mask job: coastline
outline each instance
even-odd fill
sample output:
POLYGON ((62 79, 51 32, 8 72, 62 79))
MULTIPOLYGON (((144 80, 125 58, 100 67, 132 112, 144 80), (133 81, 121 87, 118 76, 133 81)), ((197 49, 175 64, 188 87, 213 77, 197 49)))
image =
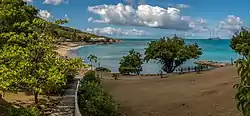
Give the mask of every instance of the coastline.
POLYGON ((88 45, 92 45, 92 44, 84 42, 61 42, 61 43, 56 45, 56 49, 55 50, 58 54, 59 52, 59 55, 64 57, 68 56, 66 57, 71 57, 72 55, 72 53, 71 52, 79 49, 84 46, 88 45))
MULTIPOLYGON (((108 44, 107 43, 93 43, 81 42, 62 42, 56 45, 56 49, 53 51, 56 51, 59 55, 63 57, 72 58, 79 57, 77 53, 75 53, 77 50, 83 47, 90 45, 104 44, 108 44)), ((86 72, 87 71, 92 69, 90 68, 83 68, 79 70, 78 76, 80 76, 80 77, 84 75, 86 72)), ((112 44, 120 42, 121 41, 117 41, 117 42, 108 43, 109 44, 112 44)))
POLYGON ((118 43, 123 41, 120 40, 113 40, 115 41, 105 42, 89 42, 91 43, 83 42, 60 42, 60 43, 56 45, 56 47, 55 51, 58 53, 59 53, 60 56, 67 57, 65 56, 70 57, 76 57, 79 55, 72 53, 75 51, 83 47, 90 45, 96 45, 109 44, 113 44, 118 43))

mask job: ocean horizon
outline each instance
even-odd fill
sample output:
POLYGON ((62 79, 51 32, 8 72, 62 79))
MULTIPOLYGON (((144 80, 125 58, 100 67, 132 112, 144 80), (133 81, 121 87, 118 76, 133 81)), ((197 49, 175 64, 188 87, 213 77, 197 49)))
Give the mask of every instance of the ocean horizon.
MULTIPOLYGON (((87 57, 91 54, 95 54, 98 58, 98 62, 100 62, 100 66, 105 67, 110 69, 114 72, 118 72, 119 64, 120 59, 124 56, 128 54, 129 49, 134 49, 139 52, 143 54, 144 54, 147 43, 153 40, 158 40, 156 39, 150 39, 148 38, 144 39, 126 38, 124 39, 120 39, 124 42, 119 43, 102 45, 92 45, 84 46, 80 48, 75 51, 75 54, 83 59, 84 59, 84 61, 88 62, 88 61, 87 57)), ((203 53, 200 57, 199 59, 193 59, 189 60, 179 67, 186 68, 184 67, 195 66, 194 61, 201 60, 210 60, 218 62, 225 62, 230 63, 231 59, 236 60, 241 57, 240 56, 240 55, 236 53, 229 47, 230 41, 230 39, 213 40, 201 39, 185 39, 186 44, 193 43, 197 43, 202 49, 203 53)), ((150 63, 144 63, 143 65, 143 69, 142 74, 159 73, 160 68, 161 70, 161 65, 156 62, 152 61, 148 62, 150 63)), ((98 66, 98 63, 96 63, 95 66, 98 66)))

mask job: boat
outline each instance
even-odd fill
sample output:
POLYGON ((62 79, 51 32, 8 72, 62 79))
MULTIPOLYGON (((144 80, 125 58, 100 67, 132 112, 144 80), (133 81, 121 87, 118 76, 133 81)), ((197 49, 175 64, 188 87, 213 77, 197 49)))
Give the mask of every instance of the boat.
POLYGON ((208 38, 208 40, 221 40, 221 38, 219 37, 216 37, 212 38, 208 38))
POLYGON ((216 38, 214 35, 214 31, 212 32, 210 30, 210 38, 207 39, 210 40, 220 40, 221 38, 217 36, 216 38), (211 32, 212 34, 213 32, 213 37, 211 37, 211 32))

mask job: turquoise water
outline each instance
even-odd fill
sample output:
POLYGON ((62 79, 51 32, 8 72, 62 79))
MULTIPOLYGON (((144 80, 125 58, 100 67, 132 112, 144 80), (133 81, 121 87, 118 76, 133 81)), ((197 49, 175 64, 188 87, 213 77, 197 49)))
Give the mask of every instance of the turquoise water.
MULTIPOLYGON (((86 61, 88 61, 86 57, 90 54, 94 54, 99 57, 100 64, 101 66, 106 67, 110 69, 115 72, 118 71, 119 63, 119 61, 122 57, 123 56, 127 54, 130 49, 132 49, 132 48, 141 53, 144 53, 145 49, 146 46, 147 48, 147 43, 153 39, 124 39, 122 43, 113 44, 107 45, 92 45, 83 47, 77 50, 77 55, 81 57, 86 61)), ((203 51, 203 53, 199 60, 211 60, 221 62, 231 62, 231 58, 236 59, 240 57, 240 56, 233 51, 229 46, 230 40, 215 40, 193 39, 188 39, 187 38, 186 43, 195 43, 195 42, 199 44, 203 51)), ((141 73, 158 73, 161 67, 161 65, 152 61, 143 65, 143 72, 141 73)), ((194 60, 190 60, 186 62, 180 67, 194 66, 193 61, 194 63, 194 60)))

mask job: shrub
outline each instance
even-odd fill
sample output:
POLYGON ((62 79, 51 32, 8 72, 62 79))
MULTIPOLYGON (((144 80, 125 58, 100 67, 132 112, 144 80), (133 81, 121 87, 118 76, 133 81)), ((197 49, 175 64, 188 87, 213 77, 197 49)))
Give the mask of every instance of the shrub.
POLYGON ((110 72, 112 71, 107 68, 103 67, 98 67, 97 66, 96 71, 106 72, 110 72))
POLYGON ((236 65, 237 67, 237 71, 239 76, 241 80, 241 81, 234 85, 234 88, 236 88, 236 94, 235 98, 237 102, 237 107, 239 111, 241 111, 244 116, 250 116, 250 105, 249 107, 250 101, 250 91, 249 87, 250 77, 250 71, 249 73, 250 67, 250 58, 249 56, 245 59, 240 59, 238 60, 236 65))
POLYGON ((90 116, 116 116, 118 115, 117 110, 118 109, 117 105, 109 94, 105 92, 99 84, 93 81, 91 82, 87 82, 81 83, 81 86, 78 93, 79 99, 78 98, 79 105, 81 109, 80 109, 83 115, 90 116))
POLYGON ((85 73, 85 77, 84 75, 82 82, 93 82, 100 83, 100 79, 97 75, 95 71, 87 71, 89 72, 85 73))
POLYGON ((122 58, 120 61, 119 72, 122 74, 130 75, 128 74, 133 73, 139 75, 142 70, 142 66, 141 66, 143 63, 142 59, 142 55, 138 52, 137 52, 133 49, 130 50, 128 55, 123 57, 122 58))

